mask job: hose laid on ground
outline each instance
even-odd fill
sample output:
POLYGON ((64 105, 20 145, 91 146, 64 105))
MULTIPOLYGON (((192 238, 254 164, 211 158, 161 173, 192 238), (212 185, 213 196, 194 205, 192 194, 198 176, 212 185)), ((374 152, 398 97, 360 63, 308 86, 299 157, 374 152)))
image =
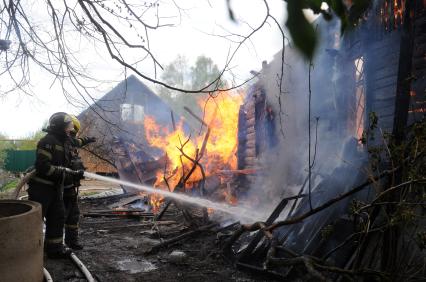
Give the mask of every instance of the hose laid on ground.
POLYGON ((44 269, 43 267, 43 271, 44 277, 46 282, 53 282, 53 280, 50 274, 45 267, 44 269))
POLYGON ((35 168, 24 175, 19 182, 16 187, 12 194, 12 198, 14 199, 18 199, 19 194, 23 186, 35 175, 36 171, 35 168))
POLYGON ((71 253, 70 257, 76 265, 84 275, 86 277, 87 281, 92 282, 96 282, 96 281, 91 274, 84 264, 83 264, 75 254, 76 253, 71 253))

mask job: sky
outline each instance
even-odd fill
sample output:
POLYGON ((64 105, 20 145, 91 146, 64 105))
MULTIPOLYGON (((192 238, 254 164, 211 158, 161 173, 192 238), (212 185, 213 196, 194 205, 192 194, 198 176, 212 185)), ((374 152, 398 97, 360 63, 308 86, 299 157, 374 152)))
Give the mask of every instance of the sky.
MULTIPOLYGON (((155 56, 160 62, 164 66, 173 61, 179 53, 187 58, 190 64, 194 62, 197 56, 204 55, 212 58, 219 68, 223 67, 230 51, 234 50, 236 44, 225 38, 217 35, 223 35, 231 33, 238 34, 247 34, 251 31, 250 27, 255 27, 261 23, 265 15, 266 11, 263 1, 255 0, 232 0, 231 3, 237 22, 230 21, 225 0, 208 1, 198 0, 175 1, 181 10, 177 10, 172 1, 160 1, 159 11, 165 22, 172 22, 175 26, 158 29, 150 33, 150 47, 155 56)), ((68 102, 60 86, 54 78, 44 72, 38 66, 31 66, 31 96, 19 90, 0 96, 0 133, 4 134, 11 138, 20 138, 28 136, 39 130, 52 114, 59 111, 64 111, 76 115, 88 106, 79 96, 70 89, 68 94, 83 103, 76 107, 68 102)), ((271 60, 273 55, 280 51, 282 44, 282 39, 278 29, 274 22, 269 20, 267 24, 261 29, 240 49, 230 65, 235 76, 242 80, 250 77, 250 70, 260 69, 262 60, 271 60)), ((123 79, 123 68, 112 61, 103 46, 84 42, 75 37, 73 48, 80 61, 88 72, 109 82, 90 90, 93 97, 99 98, 123 79)), ((279 22, 284 23, 286 11, 282 0, 268 0, 270 13, 276 17, 279 22)), ((146 61, 138 64, 138 70, 154 77, 153 61, 146 61)), ((28 10, 33 13, 38 24, 42 26, 49 18, 36 7, 28 10)), ((0 92, 7 82, 4 76, 0 84, 0 92)), ((136 54, 129 53, 129 59, 136 58, 136 54)), ((155 86, 141 79, 155 91, 155 86)), ((0 62, 5 59, 0 53, 0 62)), ((162 72, 158 72, 156 77, 160 77, 162 72)), ((17 45, 12 43, 11 49, 17 45)), ((76 36, 74 32, 69 36, 76 36)))

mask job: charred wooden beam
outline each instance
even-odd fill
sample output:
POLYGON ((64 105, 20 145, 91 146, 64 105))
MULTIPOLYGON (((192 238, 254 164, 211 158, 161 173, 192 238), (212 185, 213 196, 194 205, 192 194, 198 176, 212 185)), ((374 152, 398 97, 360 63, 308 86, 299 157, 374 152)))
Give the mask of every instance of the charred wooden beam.
MULTIPOLYGON (((243 261, 251 254, 258 244, 263 237, 264 236, 264 232, 258 231, 257 233, 248 245, 238 256, 238 261, 243 261)), ((281 201, 276 207, 272 213, 269 217, 266 222, 266 225, 269 225, 273 223, 279 216, 288 203, 288 199, 286 198, 281 201)))
POLYGON ((173 111, 170 111, 172 124, 173 130, 176 131, 176 124, 173 111))
MULTIPOLYGON (((146 222, 138 224, 132 224, 120 225, 116 225, 104 227, 101 228, 105 229, 114 229, 131 228, 135 228, 148 227, 154 225, 154 223, 155 222, 149 221, 146 222)), ((175 221, 164 221, 160 222, 156 222, 155 224, 158 225, 170 225, 177 224, 177 222, 175 221)))
POLYGON ((156 222, 157 221, 161 220, 161 219, 164 215, 171 203, 171 201, 167 201, 166 203, 161 210, 155 217, 156 222))
POLYGON ((117 213, 92 213, 88 212, 90 213, 82 213, 83 217, 110 217, 129 218, 137 218, 135 219, 144 218, 152 218, 154 215, 151 213, 138 214, 132 213, 121 213, 123 214, 117 213))
MULTIPOLYGON (((110 209, 100 210, 96 209, 88 211, 88 213, 109 213, 107 214, 114 213, 125 213, 144 214, 153 214, 149 212, 144 211, 146 210, 136 209, 121 209, 118 207, 114 209, 110 209)), ((132 200, 131 202, 125 203, 128 204, 137 200, 132 200)))
POLYGON ((216 232, 222 232, 236 227, 241 224, 240 223, 239 221, 232 223, 228 225, 222 227, 216 230, 216 232))
POLYGON ((184 109, 192 116, 203 125, 203 126, 208 127, 208 124, 202 119, 195 114, 192 110, 185 106, 184 105, 184 109))
POLYGON ((201 232, 207 231, 217 226, 217 223, 213 223, 208 225, 202 226, 196 229, 182 234, 167 240, 163 241, 163 242, 153 246, 147 253, 151 254, 154 253, 158 252, 160 249, 168 247, 178 242, 196 235, 200 233, 201 232))

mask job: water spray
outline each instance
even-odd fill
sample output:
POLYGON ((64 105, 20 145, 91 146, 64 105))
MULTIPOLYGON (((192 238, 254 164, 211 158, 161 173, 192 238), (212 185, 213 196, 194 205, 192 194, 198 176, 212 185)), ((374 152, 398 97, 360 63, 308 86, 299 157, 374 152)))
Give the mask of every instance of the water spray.
POLYGON ((137 184, 130 182, 108 177, 102 176, 92 173, 88 172, 84 172, 85 177, 98 180, 130 187, 152 194, 160 194, 166 197, 174 199, 180 201, 203 207, 211 208, 218 211, 233 215, 240 218, 248 219, 252 221, 257 221, 263 219, 262 214, 256 213, 252 211, 245 208, 232 206, 222 203, 215 202, 202 198, 189 196, 184 194, 180 194, 167 191, 144 185, 137 184))

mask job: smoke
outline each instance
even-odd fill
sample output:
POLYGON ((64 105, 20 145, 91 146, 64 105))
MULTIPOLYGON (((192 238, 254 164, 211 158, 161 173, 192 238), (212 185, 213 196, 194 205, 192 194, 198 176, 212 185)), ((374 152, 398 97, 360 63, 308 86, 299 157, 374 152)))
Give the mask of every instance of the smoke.
MULTIPOLYGON (((311 181, 312 193, 317 193, 312 198, 315 206, 319 205, 347 189, 358 179, 362 178, 359 174, 361 165, 365 159, 365 154, 360 151, 360 146, 357 141, 357 131, 349 124, 348 102, 353 94, 354 85, 353 79, 347 79, 347 83, 342 86, 342 75, 337 71, 339 68, 340 24, 337 19, 327 22, 320 17, 316 20, 315 24, 320 35, 320 43, 315 57, 311 63, 307 61, 291 46, 286 46, 284 53, 284 62, 282 58, 282 52, 277 53, 273 61, 263 68, 260 82, 265 90, 268 102, 275 112, 275 119, 276 133, 279 139, 278 145, 261 155, 259 161, 261 167, 265 167, 266 174, 257 176, 257 180, 251 188, 248 197, 258 199, 258 209, 264 211, 271 211, 281 198, 298 194, 303 183, 307 182, 302 193, 308 193, 308 183, 307 179, 309 167, 308 161, 309 149, 309 123, 311 134, 311 160, 312 172, 311 181), (311 118, 308 125, 309 99, 309 93, 311 89, 311 118), (326 192, 317 189, 327 179, 329 187, 323 187, 326 192), (280 90, 281 71, 283 73, 280 90)), ((291 202, 286 209, 288 213, 291 202)))

